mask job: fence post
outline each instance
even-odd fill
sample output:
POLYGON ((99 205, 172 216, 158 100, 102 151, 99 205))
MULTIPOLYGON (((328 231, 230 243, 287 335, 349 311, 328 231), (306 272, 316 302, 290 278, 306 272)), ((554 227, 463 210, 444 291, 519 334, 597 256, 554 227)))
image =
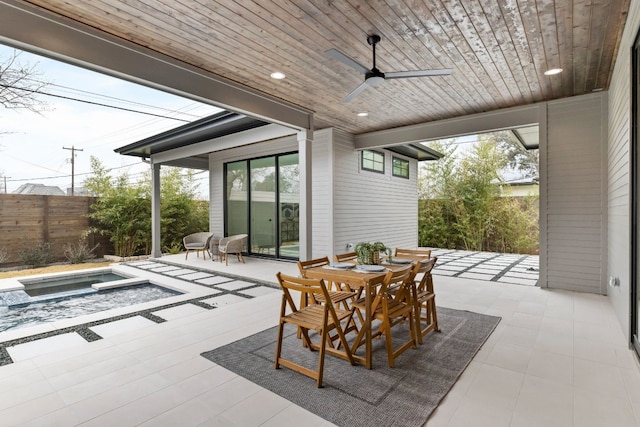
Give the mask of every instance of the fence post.
POLYGON ((49 242, 50 236, 49 230, 50 210, 49 201, 49 197, 45 195, 46 196, 42 196, 43 204, 43 209, 42 230, 43 242, 45 243, 49 242))

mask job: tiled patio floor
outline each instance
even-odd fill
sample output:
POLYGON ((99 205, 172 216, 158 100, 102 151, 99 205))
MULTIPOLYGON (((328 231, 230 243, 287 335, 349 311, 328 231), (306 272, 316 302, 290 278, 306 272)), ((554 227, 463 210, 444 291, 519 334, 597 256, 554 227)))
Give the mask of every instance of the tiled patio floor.
POLYGON ((539 271, 539 257, 535 255, 504 254, 487 252, 477 252, 442 249, 432 249, 432 256, 438 256, 438 261, 433 274, 505 283, 534 286, 538 283, 539 271))
MULTIPOLYGON (((279 307, 280 292, 267 293, 209 310, 190 303, 153 312, 167 320, 158 324, 139 315, 91 328, 103 338, 89 343, 72 332, 9 350, 20 355, 14 363, 0 367, 0 426, 137 426, 326 426, 331 424, 203 358, 199 354, 276 325, 279 307)), ((502 321, 427 423, 427 427, 488 426, 640 426, 640 369, 627 345, 614 312, 606 296, 552 290, 462 277, 463 272, 456 277, 441 275, 435 278, 438 305, 500 316, 502 321)), ((239 280, 256 284, 262 279, 269 281, 277 271, 297 272, 295 264, 248 259, 246 264, 225 265, 200 258, 187 261, 179 255, 160 259, 190 271, 193 280, 216 281, 215 277, 229 274, 245 278, 239 280)), ((236 295, 247 292, 269 291, 269 283, 264 286, 227 286, 214 295, 236 295)))

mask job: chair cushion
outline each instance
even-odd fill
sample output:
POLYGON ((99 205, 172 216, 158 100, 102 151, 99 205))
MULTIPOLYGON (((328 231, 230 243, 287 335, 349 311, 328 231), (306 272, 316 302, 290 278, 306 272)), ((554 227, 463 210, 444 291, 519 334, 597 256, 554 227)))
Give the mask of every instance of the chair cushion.
POLYGON ((205 248, 204 243, 189 243, 184 246, 188 249, 203 249, 205 248))

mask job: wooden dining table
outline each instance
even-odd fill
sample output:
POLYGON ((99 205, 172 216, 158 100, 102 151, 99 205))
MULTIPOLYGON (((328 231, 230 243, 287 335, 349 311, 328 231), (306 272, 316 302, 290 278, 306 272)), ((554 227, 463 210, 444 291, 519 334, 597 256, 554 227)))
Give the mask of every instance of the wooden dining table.
POLYGON ((309 278, 322 279, 328 282, 346 284, 352 289, 358 288, 364 291, 365 301, 365 318, 362 327, 365 328, 365 357, 354 354, 357 349, 352 349, 354 359, 368 368, 372 369, 372 320, 373 314, 371 310, 371 306, 375 295, 377 286, 382 283, 387 272, 391 270, 403 268, 407 264, 395 264, 383 264, 385 271, 379 272, 362 272, 351 269, 335 268, 328 266, 313 267, 305 270, 305 277, 309 278))

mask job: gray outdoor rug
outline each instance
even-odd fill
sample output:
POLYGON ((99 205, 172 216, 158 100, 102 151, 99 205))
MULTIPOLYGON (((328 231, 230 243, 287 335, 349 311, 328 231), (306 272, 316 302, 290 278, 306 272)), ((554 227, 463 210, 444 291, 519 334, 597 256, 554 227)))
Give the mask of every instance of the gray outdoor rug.
MULTIPOLYGON (((275 344, 277 339, 277 328, 271 328, 223 347, 202 353, 203 357, 230 370, 339 426, 422 426, 432 412, 452 387, 469 363, 499 322, 501 318, 470 312, 438 307, 438 319, 442 333, 430 333, 425 337, 423 345, 408 350, 396 359, 394 368, 388 368, 384 339, 374 340, 373 369, 369 370, 359 365, 352 366, 346 361, 327 354, 325 361, 323 388, 317 389, 315 380, 286 368, 274 369, 275 344)), ((283 356, 316 370, 318 353, 304 348, 296 337, 295 328, 285 328, 286 336, 283 343, 283 356)), ((403 325, 392 328, 395 336, 408 337, 408 328, 403 325)), ((364 354, 364 346, 359 349, 358 354, 364 354)))

